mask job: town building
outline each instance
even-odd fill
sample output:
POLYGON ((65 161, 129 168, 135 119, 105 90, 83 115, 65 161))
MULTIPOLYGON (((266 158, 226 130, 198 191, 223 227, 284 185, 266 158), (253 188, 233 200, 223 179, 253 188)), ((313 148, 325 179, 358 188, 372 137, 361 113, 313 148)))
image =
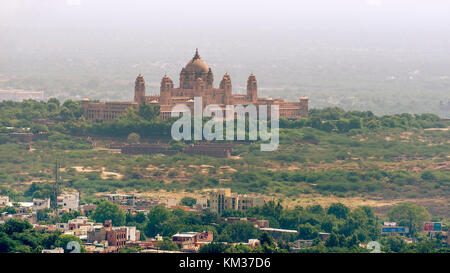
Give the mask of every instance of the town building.
POLYGON ((50 249, 44 249, 43 248, 42 253, 44 253, 59 254, 64 253, 64 249, 60 247, 56 247, 58 248, 50 249))
POLYGON ((86 119, 96 121, 105 121, 112 120, 125 113, 129 107, 138 108, 140 104, 145 103, 160 106, 160 119, 166 119, 170 117, 172 108, 176 105, 185 105, 189 107, 192 114, 194 107, 194 97, 201 97, 203 105, 202 109, 207 105, 217 105, 225 112, 225 105, 248 105, 252 104, 256 106, 263 105, 278 105, 280 118, 299 118, 308 116, 308 97, 302 97, 296 102, 287 102, 282 99, 264 98, 258 97, 257 88, 257 81, 255 75, 251 74, 247 81, 247 87, 246 94, 233 94, 231 76, 227 73, 223 76, 218 88, 214 87, 214 75, 211 69, 200 57, 197 49, 194 56, 181 71, 179 79, 179 87, 175 87, 174 83, 171 78, 165 74, 161 81, 159 95, 146 95, 145 81, 143 75, 138 75, 135 82, 134 101, 130 102, 92 102, 88 99, 82 99, 83 114, 86 119))
POLYGON ((97 207, 97 205, 93 204, 85 204, 80 206, 80 210, 81 214, 86 216, 92 214, 95 210, 97 207))
POLYGON ((134 206, 136 202, 137 197, 135 195, 131 194, 106 194, 101 197, 104 197, 109 201, 119 205, 128 206, 134 206))
POLYGON ((178 245, 178 247, 182 250, 191 251, 195 251, 205 244, 209 243, 213 241, 213 233, 210 231, 206 231, 202 232, 186 232, 176 233, 176 234, 172 236, 172 241, 178 245))
POLYGON ((304 248, 311 247, 313 243, 313 240, 296 240, 296 241, 288 243, 290 248, 291 252, 296 252, 304 248))
MULTIPOLYGON (((261 243, 259 239, 248 239, 248 241, 247 243, 239 242, 229 244, 230 245, 234 246, 241 245, 245 245, 251 248, 252 249, 254 249, 256 247, 261 246, 261 243)), ((228 243, 226 243, 227 244, 228 246, 228 243)))
POLYGON ((158 249, 159 243, 163 241, 163 237, 158 234, 153 238, 146 238, 145 241, 135 240, 137 241, 129 241, 127 242, 127 246, 134 247, 139 247, 141 250, 158 249))
POLYGON ((35 199, 37 198, 33 199, 33 208, 31 208, 35 211, 45 209, 49 209, 50 207, 50 200, 49 198, 43 199, 35 199))
POLYGON ((268 233, 275 239, 277 239, 285 235, 297 236, 298 232, 297 230, 282 229, 276 228, 260 228, 261 231, 264 231, 268 233))
POLYGON ((111 220, 106 220, 103 226, 96 226, 88 230, 86 236, 86 242, 90 244, 102 244, 108 247, 113 248, 117 250, 125 246, 127 242, 134 242, 138 241, 140 237, 140 233, 135 226, 130 227, 126 226, 118 227, 112 227, 112 223, 111 220))
POLYGON ((208 208, 208 197, 204 196, 196 198, 196 204, 193 205, 193 209, 194 209, 198 211, 207 210, 208 208))
POLYGON ((323 232, 319 232, 319 238, 321 241, 325 241, 329 238, 330 234, 331 233, 323 232))
POLYGON ((33 225, 37 223, 37 217, 36 213, 28 212, 17 212, 13 214, 10 214, 6 212, 4 212, 0 214, 0 221, 5 222, 6 222, 12 219, 22 220, 27 221, 31 224, 33 225))
POLYGON ((131 213, 140 212, 146 212, 150 210, 154 207, 163 204, 157 198, 147 197, 131 194, 106 194, 101 197, 108 199, 107 200, 116 204, 120 206, 124 210, 131 213))
POLYGON ((87 241, 88 243, 101 242, 106 240, 106 230, 102 227, 97 227, 87 232, 87 241))
POLYGON ((226 210, 232 210, 245 211, 251 208, 256 207, 263 206, 265 202, 264 198, 262 196, 248 195, 243 195, 230 192, 232 191, 228 188, 223 189, 217 189, 210 192, 209 197, 209 202, 210 210, 219 214, 220 215, 226 210))
POLYGON ((118 248, 121 248, 125 246, 127 239, 127 229, 122 227, 112 227, 106 231, 106 240, 108 241, 108 245, 111 246, 118 248))

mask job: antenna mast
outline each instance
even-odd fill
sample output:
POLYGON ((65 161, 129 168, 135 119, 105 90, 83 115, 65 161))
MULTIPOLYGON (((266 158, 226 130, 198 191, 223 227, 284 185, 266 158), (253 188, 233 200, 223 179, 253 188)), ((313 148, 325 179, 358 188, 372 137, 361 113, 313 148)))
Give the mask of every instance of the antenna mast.
POLYGON ((61 164, 56 161, 55 164, 54 175, 55 173, 55 180, 53 184, 53 190, 51 202, 51 207, 56 210, 57 208, 57 198, 59 194, 60 188, 60 180, 61 178, 59 172, 59 168, 61 168, 61 164))

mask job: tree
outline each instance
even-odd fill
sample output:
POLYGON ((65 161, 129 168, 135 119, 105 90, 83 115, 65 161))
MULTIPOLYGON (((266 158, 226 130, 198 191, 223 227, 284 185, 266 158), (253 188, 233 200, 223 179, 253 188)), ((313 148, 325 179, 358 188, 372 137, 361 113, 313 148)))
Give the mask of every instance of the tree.
POLYGON ((359 241, 356 235, 354 234, 346 240, 346 246, 349 248, 359 246, 359 241))
POLYGON ((325 243, 325 246, 328 247, 338 247, 340 244, 338 235, 333 232, 332 232, 327 239, 325 243))
POLYGON ((437 180, 438 178, 434 172, 430 170, 426 170, 422 172, 421 177, 424 180, 428 180, 432 181, 433 180, 437 180))
POLYGON ((180 204, 180 205, 184 206, 188 206, 191 207, 195 204, 196 204, 197 200, 195 198, 191 197, 185 197, 181 199, 180 204))
POLYGON ((92 172, 87 172, 85 175, 86 178, 91 181, 95 180, 99 180, 101 179, 101 175, 100 172, 96 172, 94 171, 92 172))
POLYGON ((140 142, 140 135, 136 133, 130 133, 127 138, 127 142, 130 144, 136 144, 140 142))
POLYGON ((118 205, 108 201, 102 201, 97 207, 93 213, 92 218, 97 222, 103 223, 107 220, 111 220, 112 221, 112 225, 116 226, 120 226, 125 224, 126 215, 125 213, 118 205))
POLYGON ((406 243, 404 239, 399 236, 389 236, 382 245, 384 246, 384 250, 387 252, 393 252, 398 253, 402 252, 402 250, 406 245, 406 243))
POLYGON ((328 220, 323 221, 321 224, 321 228, 324 232, 331 233, 333 229, 333 221, 328 219, 328 220))
POLYGON ((66 107, 61 107, 60 110, 59 114, 59 118, 61 121, 65 121, 74 120, 75 118, 74 114, 71 110, 66 107))
POLYGON ((216 223, 218 220, 218 214, 209 210, 203 212, 201 216, 202 223, 208 225, 212 223, 216 223))
POLYGON ((270 247, 276 247, 274 239, 266 232, 264 232, 260 235, 259 240, 261 245, 265 245, 265 244, 270 247))
POLYGON ((48 130, 47 126, 40 124, 33 124, 31 128, 31 132, 34 134, 41 133, 47 133, 48 131, 48 130))
MULTIPOLYGON (((253 251, 253 249, 247 245, 240 243, 241 244, 234 245, 230 247, 226 248, 225 253, 252 253, 253 251)), ((207 253, 205 252, 204 252, 202 253, 207 253)), ((208 253, 213 253, 211 252, 210 252, 208 253)))
POLYGON ((184 149, 186 145, 181 141, 174 141, 172 142, 171 142, 168 148, 170 150, 178 151, 180 152, 184 150, 182 149, 184 149))
POLYGON ((298 238, 301 239, 312 239, 316 237, 317 237, 318 233, 310 223, 305 223, 307 224, 303 224, 299 225, 298 230, 298 238))
POLYGON ((121 248, 120 248, 118 252, 119 253, 139 253, 140 249, 141 251, 140 247, 132 247, 126 246, 121 248))
POLYGON ((32 229, 32 226, 28 221, 15 219, 11 219, 1 226, 0 227, 0 232, 3 232, 7 234, 7 235, 11 235, 14 233, 21 233, 25 231, 25 230, 32 229))
POLYGON ((54 98, 50 98, 47 102, 47 104, 55 104, 58 108, 60 105, 60 101, 58 99, 54 98))
POLYGON ((360 118, 356 117, 352 118, 351 118, 349 122, 349 128, 352 129, 360 129, 362 127, 362 123, 360 118))
POLYGON ((0 232, 0 253, 6 253, 11 252, 16 248, 17 244, 17 242, 11 239, 6 233, 2 232, 0 232))
POLYGON ((423 222, 429 220, 431 217, 427 210, 423 207, 411 204, 405 203, 400 205, 396 206, 389 211, 387 215, 391 221, 395 221, 400 225, 406 225, 409 229, 412 238, 414 238, 415 234, 422 228, 423 222))
POLYGON ((142 212, 139 212, 134 215, 130 214, 132 213, 127 213, 126 216, 126 224, 132 223, 134 224, 136 223, 141 224, 145 222, 147 218, 146 219, 146 215, 142 212))
POLYGON ((280 202, 279 201, 276 205, 274 201, 270 201, 266 203, 260 208, 261 215, 265 216, 266 217, 272 217, 276 219, 277 220, 279 220, 279 218, 283 209, 283 208, 280 202))

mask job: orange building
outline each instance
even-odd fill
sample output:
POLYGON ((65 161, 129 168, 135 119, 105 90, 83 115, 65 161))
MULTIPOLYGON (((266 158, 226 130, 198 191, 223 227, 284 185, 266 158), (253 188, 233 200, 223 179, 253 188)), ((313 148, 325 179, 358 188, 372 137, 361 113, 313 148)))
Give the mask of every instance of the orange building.
POLYGON ((203 108, 207 105, 217 105, 225 109, 225 105, 265 105, 269 106, 278 104, 280 117, 285 118, 299 118, 308 116, 308 98, 302 97, 296 102, 288 102, 279 98, 275 99, 271 98, 259 98, 257 92, 257 82, 256 77, 252 74, 248 77, 246 94, 233 94, 232 89, 232 84, 230 75, 226 72, 221 81, 218 88, 214 88, 214 76, 212 71, 205 62, 201 59, 197 49, 194 56, 181 71, 179 81, 179 87, 175 87, 171 78, 166 75, 162 78, 160 88, 160 95, 146 96, 145 82, 142 74, 136 78, 134 100, 133 102, 106 102, 94 103, 85 98, 82 102, 83 106, 83 113, 85 118, 96 121, 104 121, 111 120, 126 112, 128 107, 133 107, 137 109, 139 105, 143 103, 152 104, 159 104, 161 113, 159 118, 166 119, 171 116, 171 110, 176 105, 187 105, 193 112, 194 97, 202 97, 203 108))

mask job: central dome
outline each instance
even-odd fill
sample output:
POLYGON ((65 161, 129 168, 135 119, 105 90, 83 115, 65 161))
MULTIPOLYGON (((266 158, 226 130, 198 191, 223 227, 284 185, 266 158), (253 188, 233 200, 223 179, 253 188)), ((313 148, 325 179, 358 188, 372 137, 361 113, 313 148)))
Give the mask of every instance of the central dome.
POLYGON ((208 65, 201 59, 198 53, 198 49, 197 48, 195 55, 191 61, 185 66, 185 71, 187 72, 204 73, 208 73, 209 69, 208 65))

